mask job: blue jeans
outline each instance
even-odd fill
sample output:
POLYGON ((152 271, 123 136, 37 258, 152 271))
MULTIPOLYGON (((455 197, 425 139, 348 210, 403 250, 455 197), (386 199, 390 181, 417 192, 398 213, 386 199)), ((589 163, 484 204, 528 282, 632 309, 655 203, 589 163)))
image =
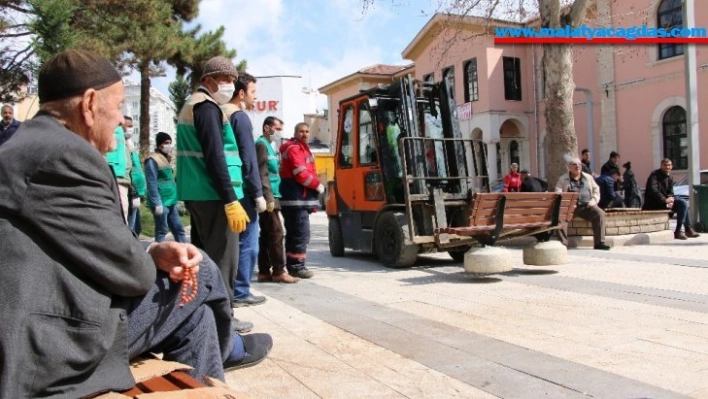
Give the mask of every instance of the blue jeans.
POLYGON ((128 215, 128 220, 127 218, 129 228, 137 235, 140 235, 142 229, 141 224, 139 208, 134 208, 130 205, 128 215))
POLYGON ((255 203, 251 204, 247 198, 240 201, 249 215, 250 221, 247 225, 245 231, 239 234, 239 255, 236 279, 234 283, 234 299, 239 300, 244 299, 251 295, 250 288, 252 276, 258 259, 259 247, 259 230, 258 215, 255 211, 255 203))
POLYGON ((163 206, 163 212, 160 216, 154 214, 154 208, 152 208, 155 225, 155 242, 160 242, 164 241, 168 231, 168 227, 172 233, 175 241, 182 243, 187 243, 185 231, 180 219, 176 204, 171 206, 163 206))
POLYGON ((681 232, 681 226, 683 225, 685 230, 691 229, 690 217, 689 216, 688 207, 686 201, 675 196, 672 211, 676 213, 676 232, 681 232))

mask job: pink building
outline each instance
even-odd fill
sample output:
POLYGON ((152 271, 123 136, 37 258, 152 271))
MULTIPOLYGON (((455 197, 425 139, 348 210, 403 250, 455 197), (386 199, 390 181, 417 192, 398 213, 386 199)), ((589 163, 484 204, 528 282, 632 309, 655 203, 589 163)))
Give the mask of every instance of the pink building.
MULTIPOLYGON (((471 107, 472 113, 460 119, 460 127, 465 137, 480 138, 488 145, 490 175, 500 178, 508 172, 509 165, 514 161, 538 176, 544 176, 545 100, 540 45, 494 45, 491 32, 494 26, 534 26, 535 20, 522 24, 506 21, 489 21, 485 19, 435 14, 402 52, 402 57, 414 63, 406 66, 378 65, 363 69, 320 88, 320 92, 328 95, 332 133, 336 134, 338 104, 340 100, 379 83, 389 83, 401 75, 412 74, 419 79, 451 77, 454 82, 457 104, 471 107)), ((593 168, 597 173, 613 149, 621 154, 622 162, 631 161, 639 184, 643 187, 646 177, 664 157, 672 159, 678 175, 687 168, 686 96, 683 45, 636 45, 632 46, 578 45, 574 47, 575 126, 580 148, 594 148, 593 168)), ((681 0, 597 0, 589 11, 586 25, 594 27, 613 27, 681 25, 681 0)), ((708 49, 697 47, 699 120, 708 123, 708 49)), ((695 21, 708 21, 708 2, 697 2, 695 21)), ((701 134, 699 153, 708 153, 708 138, 701 134)), ((702 159, 700 168, 708 168, 708 159, 702 159)))

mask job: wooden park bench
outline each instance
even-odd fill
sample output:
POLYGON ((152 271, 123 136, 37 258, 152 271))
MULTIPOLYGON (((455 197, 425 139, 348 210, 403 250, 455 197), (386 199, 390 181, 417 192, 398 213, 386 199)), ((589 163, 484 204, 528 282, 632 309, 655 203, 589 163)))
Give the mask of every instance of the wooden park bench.
POLYGON ((577 204, 578 194, 570 192, 560 193, 551 192, 535 193, 475 193, 470 209, 469 226, 438 228, 434 232, 452 234, 473 238, 485 246, 493 246, 498 240, 533 235, 540 241, 548 241, 552 236, 555 230, 560 228, 571 220, 577 204))

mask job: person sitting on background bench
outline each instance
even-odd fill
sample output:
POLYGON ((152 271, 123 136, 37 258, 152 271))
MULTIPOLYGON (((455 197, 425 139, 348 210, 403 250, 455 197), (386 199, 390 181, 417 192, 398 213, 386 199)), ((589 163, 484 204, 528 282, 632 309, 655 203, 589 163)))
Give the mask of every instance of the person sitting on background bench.
POLYGON ((674 183, 670 173, 673 167, 673 163, 670 159, 666 158, 661 161, 660 168, 653 171, 648 178, 645 189, 643 210, 665 210, 669 209, 676 213, 676 226, 674 234, 675 239, 684 240, 688 238, 696 238, 701 236, 692 229, 688 210, 688 205, 686 201, 680 198, 675 197, 673 190, 674 183), (681 231, 682 225, 685 229, 685 234, 681 231))
POLYGON ((193 366, 189 373, 198 378, 205 375, 224 380, 224 370, 252 365, 263 359, 273 345, 269 334, 238 335, 233 333, 231 299, 217 266, 192 245, 173 242, 143 244, 130 232, 122 213, 117 182, 102 155, 116 147, 114 130, 123 120, 124 89, 120 74, 107 60, 87 51, 69 50, 51 57, 38 72, 39 114, 23 124, 14 137, 0 148, 0 233, 4 250, 0 262, 0 315, 3 320, 0 335, 0 398, 60 396, 73 398, 132 388, 135 382, 129 368, 129 360, 147 352, 161 352, 165 359, 193 366), (181 286, 184 279, 191 290, 182 298, 181 286))
MULTIPOLYGON (((586 220, 591 221, 593 230, 594 249, 605 250, 609 250, 611 247, 604 242, 605 236, 605 212, 597 205, 600 199, 600 191, 598 186, 592 176, 582 172, 582 162, 577 158, 566 154, 565 159, 567 163, 568 173, 561 176, 558 181, 555 188, 556 192, 579 192, 578 203, 573 216, 586 220)), ((563 243, 567 244, 567 233, 563 230, 559 230, 563 243)))
POLYGON ((594 179, 600 189, 600 200, 598 206, 603 209, 610 208, 624 208, 624 197, 617 191, 615 191, 616 187, 621 186, 622 181, 620 171, 617 169, 611 169, 608 174, 603 174, 594 179))

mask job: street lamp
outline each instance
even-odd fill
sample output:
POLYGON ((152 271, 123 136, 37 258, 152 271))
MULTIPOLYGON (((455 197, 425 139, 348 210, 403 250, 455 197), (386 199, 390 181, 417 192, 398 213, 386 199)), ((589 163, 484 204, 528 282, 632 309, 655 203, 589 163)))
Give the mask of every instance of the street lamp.
MULTIPOLYGON (((697 218, 698 204, 696 200, 696 196, 692 186, 700 183, 700 171, 699 138, 697 80, 696 43, 687 43, 685 46, 685 67, 687 118, 688 158, 688 168, 689 198, 691 217, 695 224, 697 218)), ((694 0, 683 0, 683 27, 692 28, 695 26, 695 9, 694 0)), ((700 221, 705 224, 706 221, 700 221)))

